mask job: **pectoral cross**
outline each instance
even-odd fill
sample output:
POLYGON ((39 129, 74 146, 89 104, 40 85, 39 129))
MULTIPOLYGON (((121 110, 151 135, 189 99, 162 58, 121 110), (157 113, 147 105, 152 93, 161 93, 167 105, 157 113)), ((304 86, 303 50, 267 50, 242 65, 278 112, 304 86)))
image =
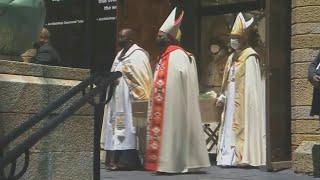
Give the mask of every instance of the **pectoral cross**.
POLYGON ((231 76, 231 82, 235 82, 235 65, 234 61, 232 65, 231 76))

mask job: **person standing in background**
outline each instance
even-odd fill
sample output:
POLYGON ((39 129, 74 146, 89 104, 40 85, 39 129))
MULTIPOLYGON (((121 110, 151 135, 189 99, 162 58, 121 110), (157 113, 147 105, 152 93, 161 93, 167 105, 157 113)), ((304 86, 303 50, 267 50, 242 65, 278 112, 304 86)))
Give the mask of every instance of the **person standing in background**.
POLYGON ((230 43, 235 52, 230 55, 225 68, 222 84, 221 93, 216 105, 219 106, 224 106, 224 111, 222 117, 221 127, 219 132, 217 161, 217 165, 224 166, 261 166, 266 164, 266 114, 265 110, 266 106, 265 101, 266 97, 265 92, 265 79, 264 75, 261 71, 259 59, 258 55, 248 43, 248 34, 247 28, 253 23, 253 19, 246 21, 240 12, 236 19, 232 30, 230 43))
POLYGON ((59 55, 52 45, 50 43, 50 35, 51 37, 49 30, 45 28, 43 28, 39 37, 39 38, 38 42, 35 43, 34 48, 36 49, 36 53, 34 57, 34 63, 39 64, 45 65, 49 65, 56 66, 61 65, 61 60, 59 55))
POLYGON ((101 144, 103 149, 107 151, 106 162, 107 169, 116 171, 117 170, 134 170, 140 168, 141 165, 138 151, 136 145, 136 129, 133 125, 132 108, 132 101, 137 100, 149 100, 152 80, 152 72, 149 60, 149 54, 135 43, 136 37, 136 33, 131 29, 124 29, 120 31, 118 39, 118 44, 121 50, 115 58, 111 71, 120 71, 123 75, 116 83, 116 87, 112 98, 110 102, 105 108, 102 131, 101 138, 101 144))

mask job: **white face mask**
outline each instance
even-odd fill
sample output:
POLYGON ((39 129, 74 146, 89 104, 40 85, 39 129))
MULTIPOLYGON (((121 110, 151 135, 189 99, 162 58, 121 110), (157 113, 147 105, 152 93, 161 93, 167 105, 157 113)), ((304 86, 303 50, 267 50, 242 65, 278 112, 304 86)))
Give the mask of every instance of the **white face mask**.
POLYGON ((221 46, 217 45, 214 44, 210 46, 210 51, 214 54, 218 53, 220 51, 220 47, 221 46))
POLYGON ((231 39, 230 42, 231 47, 236 50, 238 50, 240 46, 239 39, 231 39))

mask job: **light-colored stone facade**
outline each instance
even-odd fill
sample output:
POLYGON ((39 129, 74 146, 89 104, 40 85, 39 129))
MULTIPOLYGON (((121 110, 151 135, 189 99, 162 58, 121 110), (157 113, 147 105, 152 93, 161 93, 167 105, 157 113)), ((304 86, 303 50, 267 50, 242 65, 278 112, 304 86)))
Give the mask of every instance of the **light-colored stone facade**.
MULTIPOLYGON (((0 60, 0 135, 5 134, 25 121, 44 107, 84 79, 89 76, 89 70, 60 67, 54 67, 18 62, 0 60)), ((92 179, 93 175, 93 109, 90 105, 86 105, 63 123, 55 130, 35 145, 31 150, 30 166, 26 174, 22 179, 31 180, 85 180, 92 179)), ((19 142, 26 137, 39 128, 45 121, 37 125, 31 130, 27 132, 13 144, 19 142)), ((59 109, 49 116, 53 116, 60 112, 67 106, 77 98, 74 98, 67 102, 65 106, 59 109)), ((79 93, 78 97, 82 96, 79 93)))
POLYGON ((312 141, 320 141, 320 123, 317 116, 311 118, 309 114, 311 107, 313 88, 307 79, 307 70, 310 63, 316 56, 320 48, 320 1, 316 0, 292 0, 292 18, 291 59, 291 106, 292 115, 291 113, 292 120, 291 127, 292 137, 293 167, 296 172, 305 173, 311 173, 314 171, 312 157, 312 147, 316 143, 312 141))
POLYGON ((319 145, 319 142, 311 141, 308 141, 304 142, 298 147, 293 155, 293 168, 295 172, 299 173, 303 173, 312 174, 314 171, 313 157, 312 153, 312 149, 314 146, 315 145, 319 145))
POLYGON ((292 47, 291 56, 291 83, 292 127, 292 144, 294 149, 300 145, 304 141, 320 141, 320 131, 316 130, 320 128, 320 124, 316 117, 309 117, 310 106, 312 101, 312 87, 307 79, 307 70, 310 63, 316 56, 320 48, 320 1, 316 0, 292 0, 292 28, 291 49, 292 47))

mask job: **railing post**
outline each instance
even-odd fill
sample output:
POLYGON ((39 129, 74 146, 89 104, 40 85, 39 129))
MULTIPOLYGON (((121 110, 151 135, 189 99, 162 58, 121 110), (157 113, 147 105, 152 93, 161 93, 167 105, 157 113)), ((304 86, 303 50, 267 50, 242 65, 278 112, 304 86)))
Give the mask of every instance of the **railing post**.
POLYGON ((100 180, 100 142, 102 125, 104 112, 105 102, 104 104, 106 97, 106 91, 102 91, 99 96, 99 103, 95 104, 94 109, 94 159, 93 166, 94 180, 100 180))
MULTIPOLYGON (((4 150, 2 148, 4 147, 1 147, 0 150, 0 159, 2 159, 4 154, 4 150)), ((2 171, 0 168, 0 178, 5 176, 4 172, 4 168, 2 171)))

